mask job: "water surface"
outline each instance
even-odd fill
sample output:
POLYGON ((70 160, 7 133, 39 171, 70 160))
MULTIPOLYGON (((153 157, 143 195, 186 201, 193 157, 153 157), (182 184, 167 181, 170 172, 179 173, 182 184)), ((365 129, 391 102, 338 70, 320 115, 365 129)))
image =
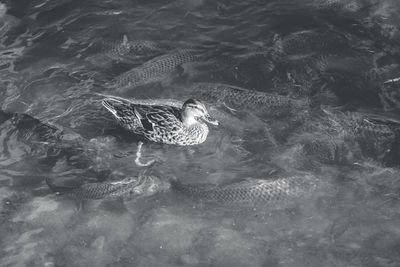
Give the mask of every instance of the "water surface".
POLYGON ((237 1, 219 0, 131 1, 17 0, 3 3, 0 21, 0 202, 0 266, 400 266, 399 151, 400 3, 395 0, 299 0, 237 1), (207 141, 198 146, 182 147, 145 142, 143 146, 143 160, 157 160, 152 167, 141 167, 134 164, 136 150, 141 139, 125 131, 100 104, 104 94, 136 99, 169 98, 180 100, 201 96, 199 89, 204 83, 215 84, 215 91, 227 85, 289 98, 299 104, 288 107, 280 102, 259 107, 244 103, 204 99, 211 113, 218 117, 221 125, 211 128, 207 141), (143 174, 154 175, 166 183, 172 175, 185 184, 205 184, 224 185, 249 179, 273 180, 288 175, 315 176, 316 189, 301 197, 276 204, 226 205, 193 199, 178 192, 166 190, 152 196, 140 197, 128 201, 100 200, 79 202, 51 191, 45 183, 45 178, 78 183, 94 183, 116 181, 143 174), (168 61, 161 71, 153 70, 138 84, 125 86, 118 82, 126 71, 152 64, 163 56, 188 50, 196 54, 177 63, 168 61), (130 51, 123 43, 128 41, 136 44, 130 51))

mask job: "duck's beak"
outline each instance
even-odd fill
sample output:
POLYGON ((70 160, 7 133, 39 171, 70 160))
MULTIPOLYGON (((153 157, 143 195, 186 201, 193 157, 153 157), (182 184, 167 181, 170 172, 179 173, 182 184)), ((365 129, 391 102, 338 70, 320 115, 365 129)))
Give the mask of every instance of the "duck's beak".
POLYGON ((208 114, 203 117, 204 121, 213 125, 217 125, 215 126, 219 125, 219 124, 218 120, 214 119, 209 115, 208 114))

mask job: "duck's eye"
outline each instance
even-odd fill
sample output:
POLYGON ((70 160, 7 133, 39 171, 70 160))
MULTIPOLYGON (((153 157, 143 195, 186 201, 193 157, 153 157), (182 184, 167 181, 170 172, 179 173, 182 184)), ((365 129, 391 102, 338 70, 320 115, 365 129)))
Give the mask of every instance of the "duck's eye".
POLYGON ((187 107, 192 109, 194 111, 198 111, 204 114, 205 112, 204 108, 203 108, 199 106, 192 105, 188 105, 187 107))

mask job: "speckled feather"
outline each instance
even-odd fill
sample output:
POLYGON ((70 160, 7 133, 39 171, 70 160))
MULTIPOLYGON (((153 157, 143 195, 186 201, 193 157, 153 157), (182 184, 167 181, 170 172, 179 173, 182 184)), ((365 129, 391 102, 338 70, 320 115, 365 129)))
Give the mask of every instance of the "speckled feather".
POLYGON ((209 131, 207 125, 200 122, 188 127, 183 124, 181 118, 181 109, 175 106, 163 105, 142 105, 118 98, 108 98, 103 100, 103 104, 109 111, 113 113, 122 126, 128 130, 144 137, 151 141, 169 144, 184 145, 192 145, 199 144, 205 141, 209 131))

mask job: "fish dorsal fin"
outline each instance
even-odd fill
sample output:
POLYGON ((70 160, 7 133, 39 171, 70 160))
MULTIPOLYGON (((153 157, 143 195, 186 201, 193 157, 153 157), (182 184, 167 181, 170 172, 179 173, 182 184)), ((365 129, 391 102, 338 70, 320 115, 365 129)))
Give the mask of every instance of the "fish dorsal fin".
POLYGON ((363 122, 364 122, 370 125, 371 126, 375 125, 371 120, 367 118, 363 118, 363 122))
POLYGON ((249 178, 244 178, 237 181, 227 184, 223 186, 226 189, 233 189, 246 187, 246 188, 255 186, 271 182, 272 181, 259 179, 249 178))
POLYGON ((128 177, 121 180, 115 181, 110 182, 110 184, 115 185, 123 185, 135 183, 139 183, 138 182, 140 179, 137 177, 128 177))
POLYGON ((127 36, 128 35, 124 35, 123 37, 122 44, 123 46, 128 47, 129 47, 129 40, 127 36))

